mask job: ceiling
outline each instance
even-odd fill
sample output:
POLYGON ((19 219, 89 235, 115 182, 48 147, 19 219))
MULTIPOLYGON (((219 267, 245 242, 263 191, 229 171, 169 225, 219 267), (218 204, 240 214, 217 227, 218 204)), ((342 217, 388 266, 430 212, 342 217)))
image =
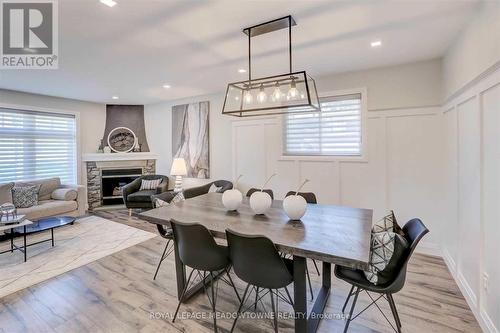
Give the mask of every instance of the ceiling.
MULTIPOLYGON (((306 70, 314 77, 340 72, 350 71, 430 59, 442 56, 450 44, 476 12, 479 1, 428 1, 424 0, 374 1, 334 1, 304 0, 298 1, 276 0, 272 1, 116 0, 118 4, 111 9, 96 0, 59 0, 59 70, 0 70, 0 88, 106 103, 145 104, 223 91, 227 83, 247 78, 247 74, 238 73, 238 68, 247 68, 247 40, 242 28, 290 14, 294 16, 298 26, 293 27, 294 70, 306 70), (380 48, 370 48, 370 42, 377 39, 383 41, 380 48), (162 87, 165 83, 172 85, 169 90, 162 87), (112 100, 111 96, 119 96, 119 100, 112 100)), ((252 63, 253 77, 288 72, 287 35, 285 30, 252 38, 253 59, 252 63)))

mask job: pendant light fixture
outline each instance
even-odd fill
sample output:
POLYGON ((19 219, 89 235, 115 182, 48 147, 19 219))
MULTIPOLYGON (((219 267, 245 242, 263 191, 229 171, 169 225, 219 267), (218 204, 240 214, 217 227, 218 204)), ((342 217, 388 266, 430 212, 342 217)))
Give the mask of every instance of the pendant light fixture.
POLYGON ((315 82, 305 71, 292 72, 292 59, 291 28, 297 24, 291 15, 243 29, 243 31, 248 37, 248 80, 228 83, 222 114, 243 117, 292 113, 321 112, 315 82), (264 34, 277 31, 287 28, 288 30, 289 73, 259 78, 252 78, 251 55, 251 38, 264 34))

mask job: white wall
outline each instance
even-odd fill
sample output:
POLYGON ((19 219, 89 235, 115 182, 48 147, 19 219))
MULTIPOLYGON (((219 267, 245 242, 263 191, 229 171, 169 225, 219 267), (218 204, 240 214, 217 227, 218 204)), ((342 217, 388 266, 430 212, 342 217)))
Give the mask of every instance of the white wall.
POLYGON ((151 151, 160 155, 157 165, 157 172, 161 174, 170 175, 172 156, 171 107, 175 105, 205 101, 210 101, 209 136, 210 169, 211 179, 227 179, 231 173, 231 131, 230 118, 221 114, 223 102, 223 94, 215 94, 184 99, 149 105, 145 105, 145 123, 147 138, 151 151))
POLYGON ((500 56, 500 38, 498 33, 500 30, 500 1, 483 1, 475 17, 453 43, 445 55, 443 63, 444 77, 443 77, 445 97, 448 98, 461 89, 466 88, 466 85, 482 74, 489 68, 495 66, 499 66, 500 56))
POLYGON ((500 328, 500 230, 499 226, 500 216, 500 74, 500 1, 484 1, 475 17, 448 50, 443 60, 443 73, 444 91, 446 102, 442 109, 443 113, 444 145, 446 207, 445 230, 442 245, 445 260, 470 306, 485 332, 498 332, 500 328))
POLYGON ((447 214, 445 221, 446 232, 443 241, 443 254, 450 269, 468 302, 485 331, 497 332, 500 326, 500 239, 500 201, 500 71, 499 69, 445 105, 444 109, 445 147, 446 200, 447 214), (485 274, 489 276, 485 282, 485 274))
MULTIPOLYGON (((81 153, 91 153, 96 152, 104 131, 106 113, 105 112, 105 105, 101 104, 48 96, 20 92, 0 89, 0 104, 5 105, 40 108, 50 110, 69 111, 79 113, 80 120, 79 125, 80 146, 79 148, 81 153)), ((86 184, 84 167, 80 171, 78 180, 80 184, 86 184)))
POLYGON ((281 158, 281 146, 282 134, 280 117, 252 118, 234 118, 221 115, 223 94, 210 95, 145 106, 146 130, 152 151, 160 154, 158 171, 169 175, 171 160, 171 105, 210 100, 210 154, 212 178, 233 179, 243 173, 242 188, 261 185, 265 178, 275 172, 279 175, 271 181, 270 186, 280 198, 289 190, 293 189, 306 177, 312 180, 306 187, 317 194, 320 202, 341 204, 359 207, 374 208, 376 216, 381 217, 390 209, 394 209, 402 223, 413 217, 421 217, 432 231, 420 249, 436 253, 440 230, 442 193, 440 193, 442 176, 441 116, 439 106, 441 102, 441 64, 439 60, 428 61, 317 78, 317 85, 320 95, 338 89, 366 88, 368 95, 368 152, 366 161, 360 162, 332 161, 305 159, 285 160, 281 158))
POLYGON ((394 108, 404 108, 441 105, 443 96, 442 91, 442 68, 440 59, 431 60, 402 65, 378 68, 362 71, 350 72, 316 78, 316 82, 319 90, 323 91, 330 90, 340 90, 355 87, 368 87, 369 92, 368 109, 372 110, 382 110, 394 108))

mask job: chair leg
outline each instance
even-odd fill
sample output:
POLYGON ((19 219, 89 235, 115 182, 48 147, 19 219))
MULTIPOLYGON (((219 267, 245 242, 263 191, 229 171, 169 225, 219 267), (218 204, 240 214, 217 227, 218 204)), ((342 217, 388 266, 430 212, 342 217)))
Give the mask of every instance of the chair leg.
POLYGON ((246 298, 250 284, 248 284, 245 290, 242 298, 238 309, 236 315, 235 319, 232 325, 231 330, 230 332, 232 333, 233 332, 236 325, 237 320, 240 314, 246 298))
POLYGON ((273 292, 272 289, 269 289, 269 295, 270 293, 272 311, 273 314, 274 328, 275 333, 278 333, 278 324, 277 317, 276 308, 274 300, 273 292))
POLYGON ((294 303, 291 296, 289 291, 288 291, 287 287, 284 287, 285 290, 288 297, 290 301, 290 305, 292 305, 293 307, 294 303))
POLYGON ((130 207, 128 210, 128 216, 131 217, 132 215, 132 210, 130 207))
POLYGON ((210 280, 211 286, 212 302, 213 320, 214 328, 214 332, 217 333, 217 331, 216 312, 215 305, 216 307, 215 288, 215 280, 211 271, 210 274, 210 280))
POLYGON ((230 275, 229 268, 228 270, 227 268, 226 273, 229 279, 229 281, 231 285, 235 292, 238 299, 238 301, 242 302, 241 301, 241 299, 236 287, 234 284, 234 283, 230 275))
POLYGON ((259 291, 259 287, 256 287, 255 296, 254 312, 255 310, 256 312, 258 300, 259 291))
POLYGON ((397 328, 399 333, 401 333, 401 329, 402 325, 397 310, 392 294, 386 294, 390 307, 396 323, 397 328))
POLYGON ((156 279, 158 272, 163 260, 165 259, 165 254, 170 243, 170 239, 168 240, 161 257, 159 262, 155 273, 153 279, 154 280, 156 279))
POLYGON ((354 286, 353 284, 346 299, 342 309, 342 313, 346 312, 345 311, 345 309, 349 301, 351 296, 352 296, 352 293, 355 287, 354 286))
POLYGON ((345 325, 344 332, 345 333, 347 332, 354 310, 357 300, 359 293, 359 287, 357 287, 354 297, 353 303, 352 303, 349 315, 349 317, 345 325))
POLYGON ((172 321, 172 323, 174 323, 176 318, 181 304, 184 298, 184 296, 186 292, 193 273, 194 273, 194 270, 192 270, 185 285, 183 290, 177 307, 173 318, 172 321))
POLYGON ((314 296, 311 282, 309 272, 306 264, 306 274, 307 278, 310 291, 311 297, 311 302, 314 298, 314 296))
POLYGON ((314 265, 317 273, 318 275, 319 276, 320 276, 320 272, 316 262, 313 258, 312 260, 314 265))

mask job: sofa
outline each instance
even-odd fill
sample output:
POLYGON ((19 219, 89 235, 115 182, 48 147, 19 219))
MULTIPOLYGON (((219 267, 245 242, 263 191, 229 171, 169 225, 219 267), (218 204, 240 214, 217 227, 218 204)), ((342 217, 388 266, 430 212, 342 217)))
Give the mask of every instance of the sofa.
POLYGON ((20 187, 32 185, 39 185, 40 187, 38 194, 38 204, 27 208, 17 208, 17 213, 21 215, 25 215, 28 220, 36 220, 47 217, 56 216, 74 216, 76 217, 84 215, 86 210, 86 190, 84 186, 78 185, 62 185, 59 177, 52 178, 22 182, 15 182, 0 184, 0 204, 8 202, 12 203, 12 187, 20 187))
POLYGON ((123 186, 122 190, 123 200, 126 206, 129 210, 129 214, 131 213, 131 209, 136 208, 149 209, 153 208, 153 204, 151 200, 151 196, 162 193, 168 190, 169 180, 168 176, 158 175, 145 175, 137 178, 127 185, 123 186), (159 185, 156 189, 150 190, 140 190, 142 180, 155 180, 158 179, 163 179, 159 185))
MULTIPOLYGON (((183 190, 183 194, 185 199, 187 199, 202 195, 208 193, 212 185, 214 185, 218 188, 217 192, 222 193, 233 188, 232 182, 225 180, 217 180, 200 186, 192 187, 183 190)), ((163 193, 155 195, 152 195, 151 200, 153 203, 157 198, 163 201, 170 202, 174 198, 177 193, 172 191, 168 191, 163 193)))

